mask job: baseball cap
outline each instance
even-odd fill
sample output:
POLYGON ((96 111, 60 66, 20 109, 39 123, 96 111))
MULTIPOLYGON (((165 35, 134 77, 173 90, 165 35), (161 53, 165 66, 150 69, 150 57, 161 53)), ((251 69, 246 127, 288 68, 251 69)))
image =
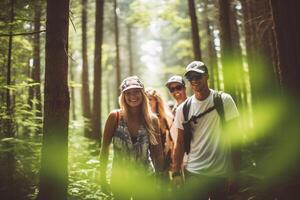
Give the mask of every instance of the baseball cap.
POLYGON ((127 90, 135 88, 144 89, 144 86, 140 80, 137 76, 131 76, 126 78, 122 81, 122 82, 120 86, 121 93, 122 92, 123 92, 127 90))
POLYGON ((187 65, 186 69, 186 73, 184 74, 185 78, 187 76, 189 72, 198 72, 196 73, 206 74, 204 73, 208 74, 208 70, 206 65, 203 62, 199 61, 195 61, 191 62, 191 63, 187 65))
POLYGON ((183 85, 184 87, 185 85, 185 83, 182 77, 177 75, 173 75, 175 76, 171 76, 166 83, 165 86, 168 87, 170 83, 179 83, 183 85))

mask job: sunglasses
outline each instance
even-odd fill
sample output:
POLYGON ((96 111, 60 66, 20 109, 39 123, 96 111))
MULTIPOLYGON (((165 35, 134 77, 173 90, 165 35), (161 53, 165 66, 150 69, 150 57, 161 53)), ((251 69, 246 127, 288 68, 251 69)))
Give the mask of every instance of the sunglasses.
POLYGON ((189 81, 197 80, 195 81, 200 80, 204 77, 203 76, 202 74, 191 74, 193 75, 189 75, 186 77, 188 81, 189 81))
POLYGON ((174 87, 169 87, 169 91, 172 93, 176 91, 179 91, 183 89, 183 86, 182 85, 178 85, 174 87))

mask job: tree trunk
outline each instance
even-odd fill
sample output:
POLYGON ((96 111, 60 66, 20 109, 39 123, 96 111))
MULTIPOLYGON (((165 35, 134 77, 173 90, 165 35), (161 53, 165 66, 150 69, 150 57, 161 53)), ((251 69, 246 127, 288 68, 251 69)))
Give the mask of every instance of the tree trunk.
MULTIPOLYGON (((31 111, 33 108, 34 91, 34 90, 33 86, 30 86, 28 90, 28 102, 29 108, 27 109, 31 111)), ((32 65, 31 67, 31 63, 29 63, 28 72, 28 76, 31 80, 30 79, 29 83, 33 83, 33 69, 31 69, 32 65)))
POLYGON ((241 49, 240 44, 240 39, 238 27, 237 23, 235 6, 233 0, 219 0, 219 7, 220 13, 219 17, 220 25, 221 50, 221 57, 223 69, 224 82, 225 90, 230 93, 237 103, 241 103, 242 99, 241 100, 243 89, 243 77, 240 76, 243 74, 243 66, 241 49))
POLYGON ((219 20, 220 24, 221 54, 221 58, 223 70, 224 81, 225 91, 229 92, 233 97, 235 100, 236 98, 235 92, 236 90, 235 85, 237 84, 233 82, 236 80, 236 71, 235 66, 230 62, 234 59, 233 56, 233 45, 231 24, 230 13, 230 0, 218 0, 219 8, 219 20))
POLYGON ((14 11, 15 1, 13 0, 11 0, 10 3, 11 8, 10 15, 9 35, 9 37, 8 42, 9 40, 8 48, 7 67, 7 81, 6 83, 8 88, 6 90, 6 113, 8 117, 6 120, 6 137, 14 137, 14 133, 13 126, 12 121, 13 123, 12 116, 12 103, 10 87, 11 87, 11 70, 12 52, 12 48, 13 38, 12 33, 14 18, 14 11))
MULTIPOLYGON (((283 1, 277 0, 269 0, 271 8, 272 18, 274 22, 274 27, 277 51, 278 55, 278 64, 280 81, 284 96, 288 98, 289 102, 283 105, 285 110, 286 116, 282 117, 283 121, 279 127, 280 129, 280 133, 279 137, 284 138, 289 138, 288 143, 289 148, 293 140, 297 140, 299 137, 299 129, 298 131, 299 124, 298 115, 299 111, 300 91, 300 84, 299 80, 300 68, 300 31, 299 27, 300 9, 300 1, 288 0, 283 1)), ((298 154, 298 144, 295 142, 295 150, 291 147, 289 155, 295 154, 296 155, 290 158, 290 162, 282 174, 283 180, 280 180, 279 184, 279 188, 275 188, 274 192, 278 193, 278 199, 300 199, 299 189, 300 187, 300 171, 299 173, 300 162, 298 154)), ((285 144, 280 141, 280 145, 288 146, 285 144)))
POLYGON ((249 72, 251 88, 251 94, 253 103, 258 103, 268 95, 272 95, 277 87, 273 87, 279 84, 276 80, 276 77, 278 77, 278 70, 274 64, 276 59, 276 50, 274 47, 274 34, 272 28, 273 24, 270 13, 270 7, 268 3, 269 0, 264 0, 258 1, 252 0, 250 1, 241 1, 242 5, 244 18, 245 36, 246 43, 247 57, 249 72), (264 90, 267 86, 268 90, 264 90))
POLYGON ((197 17, 195 9, 195 4, 194 0, 188 0, 189 13, 191 22, 192 33, 193 49, 194 55, 194 59, 197 60, 201 61, 202 59, 202 57, 200 47, 200 39, 198 27, 197 17))
POLYGON ((107 95, 106 93, 107 97, 106 105, 107 107, 107 112, 108 114, 111 110, 110 101, 111 101, 110 96, 111 98, 110 87, 110 81, 111 80, 107 79, 106 83, 106 87, 107 95))
POLYGON ((129 64, 129 75, 132 76, 133 76, 134 72, 133 59, 132 44, 132 31, 131 33, 132 28, 130 24, 128 25, 127 26, 127 33, 128 39, 127 37, 128 44, 128 48, 129 64))
POLYGON ((84 121, 84 134, 86 137, 90 137, 91 131, 90 125, 91 121, 90 97, 89 86, 89 77, 87 49, 87 12, 88 0, 82 0, 82 62, 83 60, 82 69, 82 91, 81 95, 82 99, 82 105, 84 121))
MULTIPOLYGON (((41 90, 41 80, 40 75, 41 77, 40 70, 40 34, 38 34, 40 33, 34 34, 34 52, 33 71, 33 81, 39 85, 34 86, 34 91, 35 97, 37 101, 36 105, 36 109, 37 123, 40 124, 42 123, 40 119, 42 118, 42 109, 41 90)), ((34 31, 36 32, 40 31, 41 23, 40 24, 41 16, 41 8, 39 0, 35 0, 35 6, 34 27, 34 31)), ((37 129, 37 134, 38 134, 42 133, 42 129, 37 129)))
POLYGON ((229 15, 230 19, 231 39, 232 41, 232 53, 233 59, 230 61, 232 65, 233 71, 234 69, 233 75, 235 76, 233 81, 235 82, 235 89, 234 87, 237 104, 238 102, 242 108, 246 105, 246 87, 245 76, 243 68, 242 52, 240 42, 240 37, 239 28, 237 22, 236 0, 231 0, 230 5, 229 15))
POLYGON ((40 177, 39 190, 37 199, 42 200, 53 200, 57 199, 62 200, 67 199, 68 175, 68 130, 69 108, 68 73, 68 37, 69 15, 69 0, 47 0, 46 43, 46 58, 45 81, 44 119, 43 128, 43 140, 40 177))
MULTIPOLYGON (((121 75, 120 64, 119 41, 119 35, 118 18, 118 4, 117 0, 114 0, 114 13, 115 19, 114 23, 115 31, 115 39, 116 57, 116 86, 117 98, 119 95, 119 87, 121 83, 121 75)), ((118 106, 118 100, 117 102, 117 108, 118 106)))
POLYGON ((280 72, 280 78, 281 84, 285 90, 290 92, 298 98, 300 95, 300 86, 299 81, 300 67, 300 42, 299 35, 300 37, 299 23, 300 11, 299 13, 300 5, 299 1, 286 0, 286 1, 273 0, 269 0, 272 7, 272 13, 274 22, 275 34, 277 44, 277 48, 279 60, 278 64, 280 72))
MULTIPOLYGON (((70 87, 70 96, 71 100, 70 102, 72 117, 72 118, 70 119, 75 120, 77 119, 76 114, 76 110, 75 106, 76 104, 75 95, 75 91, 74 87, 70 87)), ((75 82, 74 69, 75 65, 74 67, 74 61, 73 63, 72 57, 73 53, 70 53, 71 57, 70 55, 69 62, 69 68, 70 80, 71 82, 75 82)), ((69 49, 73 49, 70 47, 69 45, 69 49)))
POLYGON ((101 93, 102 77, 102 67, 101 63, 102 59, 102 52, 103 30, 103 22, 104 4, 104 0, 96 0, 96 10, 95 31, 95 40, 94 61, 94 81, 93 102, 93 106, 92 127, 92 137, 96 139, 100 139, 101 137, 101 109, 102 97, 101 93))
POLYGON ((218 78, 218 74, 217 72, 218 70, 217 55, 214 42, 214 36, 211 30, 212 30, 210 27, 212 23, 210 21, 208 15, 208 0, 206 0, 205 3, 204 14, 205 18, 204 18, 206 30, 207 38, 207 42, 209 65, 208 70, 209 68, 209 79, 210 87, 217 90, 218 88, 219 90, 218 78))
MULTIPOLYGON (((5 149, 9 149, 9 151, 5 152, 4 156, 5 160, 4 168, 6 172, 4 177, 3 178, 7 187, 4 192, 3 198, 6 199, 15 199, 16 197, 15 189, 16 191, 14 180, 14 176, 16 164, 16 162, 14 154, 14 144, 10 141, 5 141, 4 143, 4 147, 5 149)), ((9 32, 10 36, 9 37, 7 67, 7 86, 10 87, 11 85, 11 71, 12 51, 12 47, 13 39, 12 32, 14 19, 15 15, 14 12, 15 2, 16 1, 12 0, 10 2, 10 19, 9 32)), ((10 138, 15 136, 15 133, 13 128, 12 111, 12 105, 10 90, 11 89, 7 88, 6 93, 6 111, 7 117, 5 125, 6 127, 5 133, 5 137, 10 138)))

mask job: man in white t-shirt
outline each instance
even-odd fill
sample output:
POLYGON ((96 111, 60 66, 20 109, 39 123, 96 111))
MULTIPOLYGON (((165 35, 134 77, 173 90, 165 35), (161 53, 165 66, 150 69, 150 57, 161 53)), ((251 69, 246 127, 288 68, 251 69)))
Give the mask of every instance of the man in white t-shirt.
MULTIPOLYGON (((220 116, 215 108, 200 118, 190 124, 191 128, 192 138, 190 142, 190 149, 185 170, 186 183, 185 188, 192 196, 184 196, 188 199, 208 199, 212 200, 219 199, 227 199, 228 178, 237 167, 233 166, 230 143, 224 141, 230 139, 222 129, 222 121, 220 116)), ((208 87, 208 71, 206 65, 202 62, 198 61, 194 61, 187 66, 185 76, 191 84, 194 95, 190 97, 191 101, 188 116, 188 120, 193 116, 197 116, 214 107, 214 94, 216 92, 208 87)), ((182 124, 185 121, 183 112, 184 102, 177 109, 174 124, 177 129, 177 140, 173 157, 173 184, 180 185, 182 181, 180 168, 185 150, 184 129, 182 124)), ((223 103, 225 123, 231 121, 239 116, 237 108, 231 96, 226 93, 222 93, 221 98, 223 103)))

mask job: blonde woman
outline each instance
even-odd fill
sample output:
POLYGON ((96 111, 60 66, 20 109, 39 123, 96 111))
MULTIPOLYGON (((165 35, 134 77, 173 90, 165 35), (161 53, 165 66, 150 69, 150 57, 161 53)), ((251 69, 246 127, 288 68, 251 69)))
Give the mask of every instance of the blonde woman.
POLYGON ((157 90, 153 88, 146 88, 146 93, 148 97, 152 112, 154 112, 158 118, 160 123, 160 131, 161 135, 164 154, 165 159, 164 164, 164 171, 168 171, 170 168, 172 151, 174 143, 173 142, 170 133, 170 128, 169 126, 172 118, 172 114, 166 106, 166 105, 161 96, 157 90))
POLYGON ((145 180, 140 180, 149 177, 146 175, 154 171, 158 173, 163 170, 163 156, 158 119, 150 110, 148 99, 144 90, 144 87, 139 78, 135 76, 131 76, 123 80, 123 81, 120 87, 121 93, 119 99, 120 109, 112 111, 109 115, 105 125, 101 153, 101 174, 102 186, 106 186, 106 181, 107 163, 109 151, 109 146, 112 142, 114 154, 113 159, 112 176, 111 180, 112 190, 115 199, 122 199, 139 198, 147 196, 150 199, 154 197, 146 194, 154 186, 149 186, 147 191, 142 187, 147 185, 145 180))

